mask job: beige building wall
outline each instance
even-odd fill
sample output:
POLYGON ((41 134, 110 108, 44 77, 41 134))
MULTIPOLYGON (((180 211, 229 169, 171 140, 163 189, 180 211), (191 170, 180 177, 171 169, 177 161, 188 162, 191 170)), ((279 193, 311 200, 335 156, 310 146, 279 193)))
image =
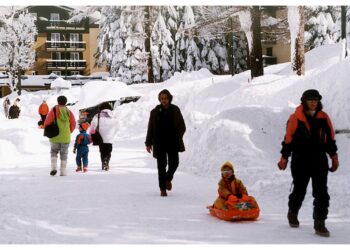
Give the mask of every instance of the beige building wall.
POLYGON ((280 42, 276 42, 278 43, 274 46, 275 53, 274 57, 275 55, 277 59, 277 64, 281 63, 290 62, 291 54, 290 48, 290 44, 285 44, 280 42))
POLYGON ((32 70, 28 71, 28 74, 31 74, 32 71, 37 71, 37 74, 40 75, 47 75, 48 73, 46 66, 46 60, 51 58, 51 53, 47 51, 46 50, 46 46, 45 44, 47 40, 47 34, 45 33, 39 33, 37 37, 37 40, 34 45, 34 49, 36 50, 37 56, 36 54, 37 60, 34 64, 34 66, 32 70))
POLYGON ((90 74, 92 74, 96 72, 108 72, 107 68, 105 64, 101 67, 94 67, 95 63, 96 59, 95 61, 94 53, 96 52, 97 46, 97 38, 99 34, 99 28, 90 28, 88 34, 83 34, 87 36, 86 41, 88 41, 86 47, 87 45, 86 53, 88 54, 84 55, 86 59, 90 62, 87 62, 87 70, 89 70, 90 74))
MULTIPOLYGON (((284 37, 285 42, 284 42, 280 40, 277 40, 277 42, 275 48, 277 60, 277 64, 278 63, 290 62, 291 57, 290 44, 290 35, 288 32, 286 35, 286 37, 284 37), (285 41, 289 41, 289 42, 287 42, 285 41)), ((287 18, 288 14, 288 10, 287 8, 283 8, 281 9, 277 9, 276 14, 276 18, 282 19, 287 18)))

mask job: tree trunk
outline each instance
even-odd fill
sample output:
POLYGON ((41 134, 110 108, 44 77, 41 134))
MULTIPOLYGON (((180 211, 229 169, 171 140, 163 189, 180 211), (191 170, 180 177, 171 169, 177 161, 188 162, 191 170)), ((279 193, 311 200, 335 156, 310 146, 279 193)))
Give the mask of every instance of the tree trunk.
POLYGON ((299 29, 295 42, 295 54, 293 66, 293 71, 295 71, 299 76, 305 74, 305 67, 304 48, 304 6, 300 6, 298 7, 299 11, 299 16, 300 20, 299 25, 299 29))
POLYGON ((251 10, 252 24, 251 31, 252 29, 252 50, 250 53, 250 60, 251 76, 252 80, 255 77, 261 76, 264 74, 263 67, 262 49, 261 42, 261 14, 260 7, 258 6, 254 6, 251 10))
POLYGON ((152 61, 151 46, 151 19, 150 21, 151 15, 151 6, 146 6, 145 9, 145 31, 146 35, 145 44, 145 50, 148 55, 147 61, 148 81, 150 83, 154 83, 153 65, 152 61))
POLYGON ((20 97, 22 89, 21 82, 21 77, 22 73, 21 70, 18 70, 17 79, 18 77, 17 82, 17 92, 20 97))
POLYGON ((347 44, 346 27, 346 20, 347 6, 341 6, 341 37, 343 41, 345 38, 344 44, 345 42, 345 58, 347 55, 347 50, 346 46, 347 44))
MULTIPOLYGON (((232 77, 235 73, 234 58, 234 35, 233 30, 231 33, 230 31, 228 35, 226 35, 227 47, 226 45, 227 53, 227 60, 232 77)), ((232 26, 233 20, 232 22, 232 17, 230 18, 231 30, 233 29, 233 24, 232 26)))

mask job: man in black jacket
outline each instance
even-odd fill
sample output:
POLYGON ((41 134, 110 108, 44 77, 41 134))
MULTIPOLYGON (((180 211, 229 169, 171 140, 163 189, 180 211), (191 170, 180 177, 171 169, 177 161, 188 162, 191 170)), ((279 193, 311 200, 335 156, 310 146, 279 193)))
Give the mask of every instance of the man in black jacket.
POLYGON ((153 157, 157 159, 159 185, 161 192, 161 196, 167 196, 166 190, 172 190, 172 180, 177 168, 179 164, 179 152, 184 152, 185 148, 183 140, 183 136, 186 130, 186 127, 180 109, 175 105, 171 103, 173 97, 168 90, 164 89, 159 93, 158 98, 160 105, 158 105, 151 111, 148 125, 148 129, 145 143, 146 149, 150 154, 153 149, 153 157), (165 169, 168 163, 168 170, 165 169))

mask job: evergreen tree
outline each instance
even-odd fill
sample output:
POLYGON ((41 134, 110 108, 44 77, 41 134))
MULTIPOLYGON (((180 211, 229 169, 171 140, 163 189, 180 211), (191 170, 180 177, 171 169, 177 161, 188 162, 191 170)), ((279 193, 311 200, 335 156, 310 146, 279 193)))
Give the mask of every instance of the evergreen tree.
POLYGON ((312 49, 319 46, 326 44, 333 44, 339 41, 341 36, 340 31, 340 8, 333 6, 314 6, 310 7, 305 7, 305 18, 307 21, 305 24, 305 45, 307 49, 312 49))
POLYGON ((176 67, 181 70, 190 71, 197 70, 201 68, 202 63, 201 63, 199 50, 196 43, 194 34, 192 32, 191 27, 195 26, 195 22, 193 10, 191 6, 185 6, 183 11, 183 15, 179 17, 181 21, 177 34, 176 39, 178 42, 177 50, 178 48, 177 65, 176 67))
POLYGON ((9 86, 13 91, 17 90, 19 95, 21 95, 21 76, 24 74, 25 70, 29 70, 33 65, 35 61, 35 52, 33 48, 35 40, 35 36, 37 35, 37 30, 34 17, 26 11, 21 10, 14 7, 11 7, 5 16, 1 16, 0 20, 2 24, 0 30, 0 36, 2 41, 0 43, 0 66, 6 69, 9 73, 11 82, 9 86))
POLYGON ((153 69, 154 75, 158 82, 163 81, 169 78, 173 75, 174 69, 174 60, 173 62, 174 46, 175 44, 170 31, 167 27, 165 23, 164 18, 161 11, 159 11, 158 16, 153 28, 152 35, 152 47, 153 69))
POLYGON ((115 77, 119 77, 121 81, 128 83, 138 83, 147 81, 147 55, 145 51, 145 33, 143 29, 143 24, 144 18, 143 7, 123 6, 106 6, 101 9, 101 17, 100 27, 101 31, 98 37, 99 42, 96 55, 98 59, 97 63, 101 64, 105 61, 110 71, 111 76, 115 77))
POLYGON ((234 65, 234 72, 236 73, 240 73, 247 70, 248 68, 247 59, 248 61, 248 45, 245 34, 242 32, 238 32, 240 33, 235 33, 235 35, 233 41, 234 45, 233 45, 234 65))

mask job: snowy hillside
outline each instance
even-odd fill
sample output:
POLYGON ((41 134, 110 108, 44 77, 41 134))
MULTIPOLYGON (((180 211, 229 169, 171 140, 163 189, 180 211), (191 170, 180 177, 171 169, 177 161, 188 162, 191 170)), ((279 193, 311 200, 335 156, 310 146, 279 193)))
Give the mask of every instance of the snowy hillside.
MULTIPOLYGON (((90 146, 89 165, 90 171, 85 174, 75 173, 75 157, 70 146, 68 173, 66 177, 49 177, 49 143, 36 124, 39 118, 37 109, 42 99, 47 99, 51 108, 54 103, 58 93, 45 91, 25 93, 21 96, 22 110, 19 120, 6 120, 0 109, 0 244, 21 243, 100 243, 227 243, 231 244, 252 243, 320 244, 327 243, 350 243, 349 194, 350 161, 348 155, 350 134, 336 134, 340 167, 337 172, 329 174, 328 184, 331 201, 329 217, 326 223, 332 235, 327 239, 316 236, 313 231, 311 187, 300 211, 301 228, 297 229, 290 228, 286 218, 288 197, 291 184, 290 169, 279 171, 276 164, 280 156, 280 144, 283 138, 287 119, 299 103, 302 92, 310 88, 317 88, 323 97, 324 110, 331 116, 335 129, 350 129, 350 103, 349 78, 350 60, 339 61, 340 45, 326 45, 311 51, 306 55, 306 75, 301 77, 292 74, 289 63, 265 67, 265 75, 248 82, 250 71, 233 76, 215 76, 204 70, 188 73, 179 73, 164 83, 130 85, 131 90, 142 96, 137 102, 118 106, 114 112, 118 119, 110 172, 100 171, 99 153, 96 147, 90 146), (158 104, 157 95, 165 87, 174 95, 173 103, 181 108, 187 128, 184 139, 187 152, 180 154, 180 165, 173 181, 173 189, 167 198, 159 197, 156 162, 145 150, 144 143, 150 110, 158 104), (250 195, 256 197, 261 209, 261 215, 256 222, 232 223, 221 221, 209 215, 206 206, 212 203, 217 195, 217 183, 220 177, 219 168, 226 161, 231 161, 235 167, 236 174, 243 181, 250 195)), ((62 91, 71 103, 78 101, 71 109, 77 118, 79 101, 88 102, 86 89, 78 87, 62 91)), ((12 94, 9 99, 14 100, 16 95, 12 94)), ((71 137, 76 137, 77 129, 71 137)))

